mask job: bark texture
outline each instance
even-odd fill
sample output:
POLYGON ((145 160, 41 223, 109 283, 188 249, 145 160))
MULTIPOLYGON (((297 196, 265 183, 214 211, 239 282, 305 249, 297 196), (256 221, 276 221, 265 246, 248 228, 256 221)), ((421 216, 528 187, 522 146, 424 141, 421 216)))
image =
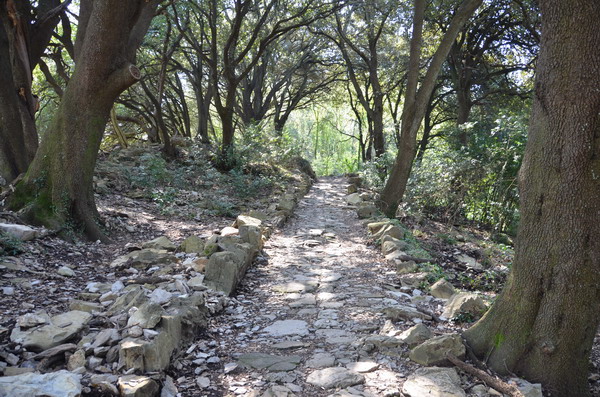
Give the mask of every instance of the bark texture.
POLYGON ((23 214, 30 222, 45 225, 57 229, 81 231, 90 239, 106 239, 100 228, 93 192, 93 173, 98 151, 113 103, 120 93, 139 79, 139 71, 134 65, 135 53, 149 26, 159 1, 135 0, 124 2, 117 0, 95 1, 81 1, 79 25, 75 48, 75 59, 76 65, 52 124, 41 145, 25 177, 10 200, 10 206, 14 209, 24 209, 23 214))
POLYGON ((512 273, 502 293, 488 313, 465 334, 476 354, 486 358, 490 366, 502 373, 513 372, 535 382, 540 382, 554 397, 589 396, 588 375, 588 362, 593 340, 599 326, 600 288, 600 157, 600 81, 596 78, 600 73, 600 32, 594 25, 600 17, 600 3, 592 0, 565 2, 558 0, 541 0, 542 20, 542 40, 536 80, 534 104, 526 152, 520 175, 521 209, 522 216, 512 273))
POLYGON ((416 153, 417 134, 426 112, 428 103, 435 86, 436 79, 458 33, 480 5, 483 0, 464 0, 456 12, 431 61, 421 85, 417 90, 421 52, 422 27, 425 9, 425 0, 415 0, 415 8, 413 30, 410 47, 409 66, 404 106, 402 115, 401 130, 397 156, 389 177, 382 192, 379 207, 388 217, 395 217, 396 210, 404 195, 416 153))
POLYGON ((66 3, 61 4, 59 0, 40 0, 35 9, 36 19, 31 1, 0 0, 0 177, 9 182, 26 171, 34 156, 38 147, 38 137, 35 122, 35 114, 38 102, 32 91, 32 71, 38 63, 43 52, 49 42, 53 31, 59 20, 59 16, 66 3))

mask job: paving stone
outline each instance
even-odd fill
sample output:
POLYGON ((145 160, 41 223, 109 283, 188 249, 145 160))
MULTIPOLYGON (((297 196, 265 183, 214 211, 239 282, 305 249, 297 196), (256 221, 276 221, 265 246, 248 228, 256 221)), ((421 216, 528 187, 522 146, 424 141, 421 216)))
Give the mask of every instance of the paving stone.
POLYGON ((359 384, 364 383, 365 379, 363 375, 351 371, 345 368, 339 367, 332 367, 314 371, 308 375, 306 381, 313 385, 324 389, 339 388, 343 388, 359 384))
POLYGON ((302 336, 309 334, 308 325, 306 321, 298 320, 281 320, 277 321, 264 329, 263 331, 267 333, 272 336, 278 337, 283 336, 299 335, 302 336))
POLYGON ((277 356, 264 353, 255 352, 243 354, 238 358, 238 363, 246 367, 258 369, 265 369, 272 372, 285 371, 290 371, 295 369, 301 361, 301 357, 297 355, 287 356, 277 356))

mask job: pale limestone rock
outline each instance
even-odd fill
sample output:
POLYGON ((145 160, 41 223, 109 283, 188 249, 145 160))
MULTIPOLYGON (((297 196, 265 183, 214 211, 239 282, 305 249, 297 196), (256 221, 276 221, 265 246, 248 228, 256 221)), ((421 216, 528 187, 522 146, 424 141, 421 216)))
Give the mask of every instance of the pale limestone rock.
POLYGON ((467 395, 460 385, 460 377, 454 368, 441 368, 434 367, 430 368, 421 368, 411 375, 404 384, 402 392, 406 395, 412 397, 420 397, 424 396, 433 397, 466 397, 467 395))
POLYGON ((326 389, 337 388, 343 388, 359 384, 364 383, 365 379, 363 375, 351 371, 345 368, 339 367, 331 367, 319 370, 316 370, 309 374, 306 380, 309 384, 326 389))
POLYGON ((165 250, 168 251, 175 251, 176 247, 174 243, 170 239, 165 236, 162 236, 146 242, 142 244, 142 248, 145 249, 165 250))
POLYGON ((453 295, 448 301, 442 316, 448 319, 451 319, 462 313, 469 313, 476 317, 480 317, 488 308, 481 297, 474 293, 463 292, 453 295))
POLYGON ((38 231, 30 227, 23 225, 14 224, 0 223, 0 231, 1 231, 19 240, 23 241, 27 241, 32 240, 38 236, 38 231))
POLYGON ((346 196, 346 202, 350 205, 357 205, 363 201, 359 194, 357 193, 353 193, 346 196))
POLYGON ((204 241, 200 237, 196 236, 189 236, 182 242, 178 249, 179 251, 187 253, 202 253, 204 250, 204 241))
POLYGON ((448 361, 445 356, 450 353, 459 358, 465 357, 466 350, 461 337, 459 334, 450 334, 436 337, 430 339, 417 346, 410 351, 409 356, 410 359, 422 365, 427 366, 446 365, 448 361))
POLYGON ((82 391, 81 380, 81 375, 63 370, 46 374, 40 374, 30 373, 14 376, 6 376, 0 377, 0 396, 21 397, 43 396, 52 397, 79 397, 82 391))
POLYGON ((79 311, 72 311, 53 316, 49 323, 43 326, 31 329, 24 330, 19 327, 15 327, 11 333, 10 338, 12 342, 21 344, 25 347, 33 351, 43 351, 59 345, 72 338, 83 329, 83 328, 92 317, 90 313, 79 311))
POLYGON ((452 284, 446 280, 442 278, 435 283, 430 287, 430 294, 436 298, 443 299, 449 299, 456 292, 452 284))
POLYGON ((241 354, 238 360, 239 364, 248 368, 261 369, 265 369, 270 372, 287 371, 291 371, 295 369, 301 361, 301 357, 297 355, 289 356, 279 356, 256 352, 241 354))
POLYGON ((425 325, 421 324, 417 324, 401 333, 398 337, 401 340, 405 343, 411 348, 424 342, 432 338, 433 334, 425 325))
POLYGON ((300 320, 279 320, 262 330, 272 336, 278 337, 282 336, 286 336, 297 335, 304 336, 309 334, 308 326, 307 322, 300 320))
POLYGON ((148 377, 133 375, 127 375, 119 378, 118 383, 119 390, 121 394, 121 397, 154 397, 158 395, 159 391, 159 386, 156 381, 148 377))

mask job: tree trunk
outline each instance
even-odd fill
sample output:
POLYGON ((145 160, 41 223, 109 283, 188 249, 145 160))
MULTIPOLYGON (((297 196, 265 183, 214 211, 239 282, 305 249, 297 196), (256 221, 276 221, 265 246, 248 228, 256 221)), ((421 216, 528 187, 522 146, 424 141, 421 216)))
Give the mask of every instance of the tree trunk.
POLYGON ((543 29, 528 144, 520 175, 521 220, 512 273, 503 291, 489 312, 464 335, 478 356, 487 356, 490 366, 501 373, 513 372, 532 381, 539 382, 555 397, 589 396, 588 375, 588 360, 600 319, 598 315, 600 275, 600 174, 600 80, 591 78, 600 72, 600 32, 594 25, 600 17, 600 3, 592 0, 565 2, 558 0, 540 0, 543 29))
POLYGON ((88 238, 106 240, 99 225, 93 192, 93 174, 97 155, 110 111, 117 96, 140 78, 139 70, 131 63, 135 61, 135 52, 139 46, 154 14, 159 1, 134 0, 124 3, 118 0, 107 0, 100 2, 88 0, 81 1, 79 25, 76 45, 75 70, 68 84, 51 126, 22 182, 18 184, 9 204, 12 209, 24 209, 24 215, 31 223, 44 225, 67 232, 83 232, 88 238))
POLYGON ((49 42, 63 8, 58 0, 40 0, 35 10, 38 20, 34 19, 32 7, 30 1, 0 0, 0 168, 0 177, 10 182, 20 174, 25 172, 33 159, 38 147, 38 137, 34 117, 38 103, 32 92, 32 72, 49 42))
POLYGON ((381 195, 379 207, 388 217, 395 217, 396 210, 404 195, 412 168, 413 160, 416 154, 416 145, 417 133, 426 111, 428 102, 435 87, 435 82, 442 65, 445 60, 458 33, 482 2, 482 0, 464 0, 452 19, 451 23, 433 57, 428 68, 420 88, 416 90, 421 52, 422 27, 425 8, 424 0, 415 0, 415 13, 413 33, 411 44, 407 85, 405 100, 402 117, 401 133, 398 152, 395 163, 381 195))
POLYGON ((26 171, 35 154, 37 147, 37 134, 33 117, 21 117, 23 108, 23 101, 19 96, 14 83, 8 39, 4 27, 0 26, 0 143, 0 178, 4 178, 6 182, 11 182, 20 174, 26 171))

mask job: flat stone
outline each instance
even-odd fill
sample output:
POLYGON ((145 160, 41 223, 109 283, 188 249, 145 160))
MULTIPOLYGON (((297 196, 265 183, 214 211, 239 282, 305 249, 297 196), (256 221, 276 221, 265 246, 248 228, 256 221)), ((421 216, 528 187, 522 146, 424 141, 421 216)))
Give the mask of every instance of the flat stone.
POLYGON ((456 292, 454 287, 451 283, 444 279, 440 279, 430 287, 430 294, 436 298, 443 299, 449 299, 456 292))
POLYGON ((347 368, 352 371, 360 373, 366 373, 371 372, 375 370, 379 367, 379 364, 375 362, 369 361, 363 361, 361 362, 353 362, 346 365, 347 368))
POLYGON ((199 275, 194 277, 189 280, 188 281, 187 285, 193 290, 197 291, 201 291, 206 289, 206 287, 204 284, 204 277, 203 275, 199 275))
POLYGON ((425 325, 421 324, 417 324, 401 333, 398 337, 400 340, 409 345, 411 348, 420 344, 433 337, 433 333, 425 325))
POLYGON ((326 343, 333 344, 350 344, 356 340, 356 336, 344 330, 340 329, 330 328, 332 329, 320 329, 316 330, 316 336, 325 338, 326 343))
POLYGON ((350 205, 357 205, 363 201, 359 194, 357 193, 353 193, 346 196, 346 202, 350 205))
POLYGON ((276 385, 272 386, 268 389, 260 396, 262 397, 295 397, 296 395, 292 390, 285 386, 279 385, 276 385))
POLYGON ((288 305, 293 308, 300 307, 311 306, 315 306, 317 302, 316 299, 315 295, 311 294, 307 294, 298 299, 288 305))
POLYGON ((474 293, 462 292, 464 293, 458 293, 452 296, 448 301, 442 316, 448 319, 454 318, 462 313, 466 313, 470 314, 475 318, 479 318, 487 310, 487 306, 481 297, 474 293))
POLYGON ((82 391, 81 380, 81 375, 63 370, 46 374, 27 373, 15 376, 6 376, 0 377, 0 396, 21 397, 43 396, 50 397, 79 397, 82 391))
POLYGON ((402 391, 405 395, 412 397, 420 397, 424 396, 433 397, 466 397, 467 395, 464 390, 460 387, 461 382, 458 374, 454 368, 444 368, 433 367, 429 368, 420 368, 405 381, 402 391))
POLYGON ((83 329, 83 328, 92 317, 90 313, 79 311, 69 311, 52 317, 49 324, 39 327, 31 329, 23 330, 19 327, 15 327, 11 333, 10 338, 12 342, 22 344, 24 347, 33 351, 43 351, 53 347, 64 343, 72 338, 83 329))
POLYGON ((464 254, 459 254, 461 255, 456 256, 456 259, 463 263, 466 267, 481 270, 483 269, 483 265, 477 262, 478 261, 474 258, 464 254))
POLYGON ((240 226, 247 225, 255 226, 260 227, 262 223, 262 221, 258 218, 247 215, 239 215, 236 219, 234 226, 235 227, 239 228, 240 226))
POLYGON ((69 371, 73 371, 77 369, 77 368, 84 367, 86 363, 86 358, 84 350, 79 350, 75 351, 69 358, 67 364, 67 368, 69 371))
POLYGON ((33 239, 38 236, 38 232, 34 229, 30 227, 23 225, 14 224, 0 223, 0 231, 10 235, 15 238, 22 241, 28 241, 33 239))
POLYGON ((69 304, 69 309, 76 311, 82 311, 90 313, 97 312, 102 312, 105 307, 98 303, 80 300, 72 300, 69 304))
POLYGON ((284 341, 272 345, 272 347, 276 349, 283 350, 301 348, 309 346, 309 344, 303 342, 297 341, 284 341))
POLYGON ((62 276, 68 277, 72 277, 75 276, 75 271, 69 267, 65 266, 61 266, 58 270, 57 273, 62 276))
POLYGON ((383 312, 386 317, 394 321, 403 320, 411 320, 415 318, 425 320, 432 320, 431 316, 428 315, 417 310, 417 309, 410 306, 402 305, 397 305, 395 306, 391 306, 383 309, 383 312))
POLYGON ((130 327, 136 325, 142 328, 153 328, 160 322, 161 318, 164 313, 164 309, 160 305, 156 303, 149 302, 139 307, 139 309, 128 319, 127 326, 130 327))
POLYGON ((410 359, 422 365, 426 366, 447 365, 448 361, 445 356, 450 353, 459 358, 465 357, 466 350, 461 337, 459 334, 449 334, 432 338, 417 346, 410 351, 409 356, 410 359))
POLYGON ((121 397, 153 397, 158 395, 160 388, 156 381, 148 377, 133 375, 127 375, 119 378, 118 383, 119 390, 121 394, 121 397))
POLYGON ((326 389, 339 388, 343 388, 364 383, 365 379, 363 375, 351 371, 345 368, 339 367, 332 367, 319 370, 316 370, 309 374, 306 380, 309 384, 326 389))
POLYGON ((148 249, 137 250, 117 258, 110 264, 110 268, 122 268, 130 266, 140 269, 145 269, 150 266, 155 265, 163 265, 175 262, 177 259, 174 255, 166 250, 162 250, 147 248, 148 249))
POLYGON ((520 390, 524 397, 543 397, 542 388, 541 384, 533 384, 523 379, 517 378, 511 378, 510 380, 516 384, 518 389, 520 390))
POLYGON ((321 353, 317 353, 312 356, 306 363, 306 367, 311 368, 317 369, 331 367, 335 364, 335 356, 329 353, 323 352, 321 353))
POLYGON ((311 292, 315 290, 317 286, 306 283, 296 282, 290 282, 283 284, 279 284, 272 287, 273 291, 283 293, 294 293, 311 292))
POLYGON ((17 325, 22 329, 31 328, 40 325, 49 324, 51 320, 47 313, 42 311, 35 313, 28 313, 17 318, 17 325))
POLYGON ((300 320, 281 320, 275 322, 271 325, 265 328, 263 331, 275 337, 297 335, 304 336, 309 334, 308 326, 307 322, 300 320))
POLYGON ((187 253, 203 253, 204 249, 204 241, 200 237, 196 236, 189 236, 182 242, 178 249, 179 251, 187 253))
POLYGON ((165 236, 162 236, 146 242, 142 244, 142 249, 152 249, 161 250, 174 251, 176 248, 175 244, 169 239, 165 236))
POLYGON ((290 371, 295 369, 301 361, 301 357, 297 355, 289 356, 279 356, 256 352, 243 354, 238 358, 238 363, 246 367, 257 369, 265 369, 271 372, 286 371, 290 371))
POLYGON ((161 305, 168 302, 172 298, 173 294, 161 288, 157 288, 150 294, 149 298, 151 302, 157 304, 161 305))
POLYGON ((363 204, 359 206, 357 210, 357 214, 359 218, 363 219, 372 217, 378 214, 378 208, 371 204, 365 203, 360 203, 363 204))
POLYGON ((206 377, 199 377, 196 379, 196 383, 200 388, 201 389, 205 389, 209 387, 210 387, 211 383, 210 378, 206 377))

